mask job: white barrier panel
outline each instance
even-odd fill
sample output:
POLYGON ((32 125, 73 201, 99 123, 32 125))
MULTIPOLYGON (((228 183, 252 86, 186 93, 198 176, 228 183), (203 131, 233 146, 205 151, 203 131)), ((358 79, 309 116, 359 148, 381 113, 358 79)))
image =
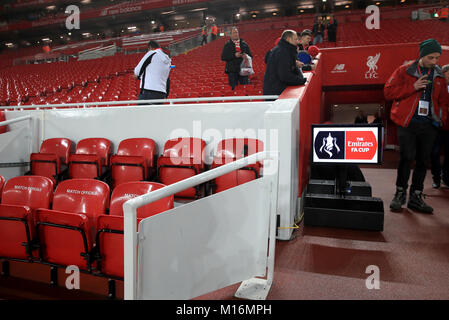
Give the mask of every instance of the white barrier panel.
POLYGON ((13 177, 23 175, 28 169, 28 164, 30 155, 33 151, 34 140, 36 136, 35 129, 35 123, 31 116, 24 116, 14 119, 0 122, 0 124, 9 126, 9 131, 0 135, 0 175, 1 175, 8 180, 13 177))
POLYGON ((124 205, 124 231, 125 299, 190 299, 238 282, 243 281, 235 296, 251 299, 266 299, 273 280, 278 179, 278 157, 265 151, 255 154, 128 201, 124 205), (143 220, 139 225, 139 233, 136 232, 136 210, 140 207, 189 187, 200 184, 269 157, 263 164, 269 173, 258 179, 214 195, 159 214, 143 220), (253 278, 266 275, 267 279, 253 278), (139 255, 136 265, 136 251, 139 255))
POLYGON ((263 178, 174 209, 166 213, 157 215, 144 220, 139 226, 140 240, 138 250, 139 254, 137 299, 189 299, 256 276, 264 276, 266 271, 270 196, 263 178))

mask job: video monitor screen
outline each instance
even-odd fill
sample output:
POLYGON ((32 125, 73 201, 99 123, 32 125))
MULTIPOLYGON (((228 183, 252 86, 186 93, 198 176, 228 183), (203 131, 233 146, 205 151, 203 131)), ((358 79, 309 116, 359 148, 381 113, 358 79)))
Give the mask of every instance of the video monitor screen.
POLYGON ((353 164, 381 164, 382 158, 382 147, 383 127, 380 125, 331 125, 319 124, 321 125, 312 125, 312 163, 330 163, 353 164))

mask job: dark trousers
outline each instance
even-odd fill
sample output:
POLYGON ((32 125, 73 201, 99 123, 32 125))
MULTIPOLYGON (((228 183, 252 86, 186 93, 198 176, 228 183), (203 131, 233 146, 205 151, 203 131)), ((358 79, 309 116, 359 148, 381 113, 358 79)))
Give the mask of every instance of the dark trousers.
POLYGON ((436 137, 433 147, 431 157, 431 170, 434 182, 441 182, 441 174, 443 181, 447 184, 449 181, 449 130, 440 130, 436 137), (441 165, 441 161, 440 157, 441 153, 441 148, 443 148, 444 158, 442 167, 441 165))
POLYGON ((426 164, 430 157, 434 141, 437 134, 437 129, 429 122, 410 122, 409 127, 398 127, 398 137, 400 149, 400 160, 397 172, 396 186, 406 189, 408 188, 408 182, 411 171, 411 163, 416 159, 416 164, 413 173, 410 191, 412 193, 416 190, 423 191, 425 178, 427 169, 426 164))
MULTIPOLYGON (((141 91, 138 97, 138 100, 145 100, 162 99, 166 99, 166 93, 157 91, 149 90, 141 90, 141 91)), ((140 105, 147 105, 144 103, 142 104, 137 104, 140 105)), ((154 104, 163 104, 161 103, 151 103, 154 104)))
POLYGON ((248 76, 242 76, 238 73, 228 73, 228 76, 229 84, 233 90, 238 84, 239 83, 243 85, 248 84, 249 84, 249 80, 248 76))

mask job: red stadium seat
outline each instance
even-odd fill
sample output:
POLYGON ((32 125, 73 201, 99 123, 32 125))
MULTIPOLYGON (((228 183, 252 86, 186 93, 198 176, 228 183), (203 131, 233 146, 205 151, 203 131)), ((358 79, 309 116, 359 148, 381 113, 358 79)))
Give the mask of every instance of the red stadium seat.
MULTIPOLYGON (((97 268, 101 274, 114 278, 123 278, 124 267, 123 248, 123 203, 134 197, 148 193, 164 187, 162 184, 151 182, 130 182, 121 184, 114 189, 111 198, 110 215, 103 215, 98 218, 97 228, 96 245, 97 252, 96 255, 98 260, 97 264, 97 268)), ((138 223, 145 218, 170 209, 174 208, 174 196, 169 196, 138 209, 137 213, 138 223)))
POLYGON ((112 184, 114 187, 122 183, 130 181, 141 181, 149 179, 150 172, 155 166, 154 159, 157 152, 157 146, 153 140, 148 138, 132 138, 121 141, 118 148, 117 154, 112 156, 110 160, 112 171, 112 184))
POLYGON ((88 178, 86 179, 100 178, 109 164, 109 156, 111 147, 111 143, 108 139, 102 138, 88 138, 79 141, 76 148, 75 154, 69 155, 69 177, 72 178, 88 178))
POLYGON ((105 213, 109 203, 109 186, 105 183, 101 181, 90 179, 74 179, 62 181, 57 187, 54 196, 52 210, 39 209, 36 213, 36 219, 37 231, 40 242, 40 256, 41 262, 58 266, 76 265, 82 269, 91 271, 91 260, 90 255, 93 245, 93 240, 95 236, 95 229, 97 221, 97 217, 105 213))
POLYGON ((0 205, 0 257, 5 258, 23 260, 30 260, 32 257, 32 251, 31 242, 35 231, 34 210, 41 208, 49 208, 53 193, 53 183, 48 177, 34 176, 22 176, 12 178, 5 184, 2 196, 2 202, 0 205))
MULTIPOLYGON (((204 150, 207 144, 201 138, 178 138, 170 140, 165 143, 163 155, 158 160, 158 176, 160 181, 164 184, 169 185, 191 177, 204 171, 205 166, 204 159, 204 150)), ((200 196, 199 187, 187 189, 176 194, 175 197, 186 198, 197 198, 200 196)))
POLYGON ((55 184, 59 181, 58 177, 61 173, 61 165, 67 166, 72 144, 72 143, 69 139, 63 138, 53 138, 43 141, 39 153, 32 153, 30 157, 31 174, 43 176, 50 178, 55 184))
MULTIPOLYGON (((220 166, 237 160, 244 157, 263 151, 263 142, 256 139, 239 139, 235 138, 233 139, 229 139, 223 140, 218 144, 217 151, 212 164, 212 168, 216 168, 220 166)), ((260 170, 263 163, 257 162, 246 167, 224 175, 214 180, 215 186, 214 191, 215 193, 220 192, 255 179, 260 176, 260 170)))

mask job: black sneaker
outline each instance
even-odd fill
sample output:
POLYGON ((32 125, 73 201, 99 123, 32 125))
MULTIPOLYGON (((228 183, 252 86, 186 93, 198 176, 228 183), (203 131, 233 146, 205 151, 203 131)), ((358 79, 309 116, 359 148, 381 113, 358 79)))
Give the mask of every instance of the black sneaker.
POLYGON ((443 178, 442 180, 443 184, 446 188, 449 188, 449 179, 447 179, 443 178))
POLYGON ((441 185, 441 182, 440 181, 436 181, 434 180, 432 184, 432 187, 436 189, 439 189, 441 185))
POLYGON ((397 187, 397 189, 394 197, 390 204, 390 209, 393 211, 400 211, 402 208, 402 204, 403 206, 406 202, 406 194, 405 190, 401 187, 397 187))
POLYGON ((423 199, 423 195, 425 197, 422 192, 423 191, 415 190, 414 192, 410 194, 409 200, 407 204, 407 207, 422 213, 429 213, 429 214, 433 213, 433 208, 426 204, 423 199))

